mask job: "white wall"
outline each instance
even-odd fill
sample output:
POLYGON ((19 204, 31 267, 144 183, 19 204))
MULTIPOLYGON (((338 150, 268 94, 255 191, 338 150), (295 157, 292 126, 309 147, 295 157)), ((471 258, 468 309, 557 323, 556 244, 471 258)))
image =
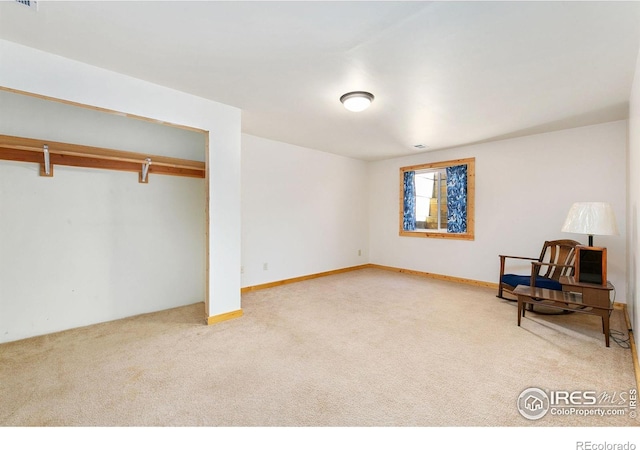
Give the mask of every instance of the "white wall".
POLYGON ((242 286, 250 286, 368 263, 368 218, 367 163, 361 161, 288 144, 242 134, 242 286), (263 270, 266 262, 268 269, 263 270))
POLYGON ((629 251, 628 260, 628 268, 629 272, 628 281, 628 311, 636 342, 636 345, 640 344, 640 333, 637 329, 640 323, 640 309, 638 305, 638 298, 640 294, 640 263, 638 259, 640 255, 640 240, 638 234, 638 229, 640 221, 640 114, 640 53, 639 53, 632 90, 630 97, 630 114, 628 132, 628 216, 627 220, 628 234, 627 243, 629 251))
POLYGON ((587 244, 587 236, 565 233, 560 230, 571 204, 578 201, 605 201, 611 203, 616 214, 620 236, 594 236, 594 245, 608 247, 608 277, 615 286, 617 293, 616 301, 626 302, 626 182, 626 120, 605 124, 463 147, 372 163, 370 175, 370 262, 379 264, 494 283, 498 282, 499 254, 538 257, 543 241, 554 239, 574 239, 587 244), (475 226, 475 241, 468 241, 405 237, 398 237, 399 167, 467 157, 476 157, 475 226))
POLYGON ((0 133, 16 136, 49 141, 83 145, 201 161, 205 161, 206 147, 206 133, 135 118, 33 96, 0 90, 0 133))
MULTIPOLYGON (((209 131, 209 146, 207 153, 209 172, 208 191, 204 194, 209 197, 209 257, 210 273, 208 285, 209 303, 206 315, 211 316, 240 309, 240 275, 237 269, 240 265, 240 110, 129 77, 5 41, 0 40, 0 86, 99 107, 209 131)), ((15 280, 2 280, 0 304, 0 341, 4 342, 29 335, 36 335, 67 327, 67 321, 63 316, 76 313, 62 308, 68 299, 62 298, 72 285, 65 283, 55 294, 39 299, 36 304, 25 305, 19 316, 25 320, 16 325, 6 313, 24 298, 8 298, 7 292, 23 292, 19 289, 7 287, 9 282, 25 286, 50 279, 50 267, 37 266, 38 256, 37 252, 32 259, 35 264, 29 273, 19 272, 15 280), (40 326, 44 316, 48 317, 46 327, 40 326), (49 311, 56 311, 56 316, 49 316, 49 311)), ((102 311, 100 317, 86 311, 73 321, 77 324, 86 324, 113 319, 140 312, 138 290, 132 293, 128 303, 115 299, 124 292, 108 284, 112 287, 107 299, 103 296, 95 309, 102 311)), ((123 183, 126 172, 85 188, 90 192, 101 192, 114 202, 124 194, 118 190, 127 189, 123 183)), ((157 292, 163 299, 152 299, 153 295, 148 295, 147 311, 163 309, 170 304, 184 304, 185 298, 176 299, 173 291, 157 292)), ((83 187, 86 177, 75 173, 63 179, 62 169, 56 168, 56 176, 49 181, 62 183, 74 180, 83 187)), ((109 264, 117 272, 125 276, 117 251, 109 264)), ((130 216, 136 212, 123 205, 111 206, 110 215, 124 210, 130 216)), ((43 181, 33 177, 33 185, 27 183, 35 193, 43 181)), ((14 172, 23 170, 5 164, 14 179, 22 177, 14 172)), ((99 219, 107 214, 107 205, 105 209, 94 211, 99 219)), ((87 193, 78 193, 78 203, 86 202, 89 198, 81 198, 87 193)), ((94 278, 97 287, 106 287, 102 279, 94 278)), ((2 253, 3 264, 11 264, 4 259, 15 257, 2 253)), ((103 255, 108 249, 100 248, 95 252, 103 255)), ((0 207, 4 212, 5 204, 4 199, 0 207)), ((161 181, 154 188, 162 189, 161 181)), ((68 185, 65 192, 75 189, 68 185)), ((140 211, 147 211, 142 204, 140 211)))

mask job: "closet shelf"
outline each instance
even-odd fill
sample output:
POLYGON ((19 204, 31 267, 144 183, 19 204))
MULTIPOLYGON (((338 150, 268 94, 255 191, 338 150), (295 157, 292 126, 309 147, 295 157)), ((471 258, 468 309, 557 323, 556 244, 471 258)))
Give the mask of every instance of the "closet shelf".
POLYGON ((201 178, 205 178, 205 163, 198 161, 95 147, 4 135, 0 135, 0 160, 6 160, 39 163, 41 176, 53 176, 53 165, 63 165, 135 172, 139 173, 139 180, 145 184, 148 180, 148 174, 158 174, 201 178), (47 158, 49 162, 49 170, 45 170, 47 158))

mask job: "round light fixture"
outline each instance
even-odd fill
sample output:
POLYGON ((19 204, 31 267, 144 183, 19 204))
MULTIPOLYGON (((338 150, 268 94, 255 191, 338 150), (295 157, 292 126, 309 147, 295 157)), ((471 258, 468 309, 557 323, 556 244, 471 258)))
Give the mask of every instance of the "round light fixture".
POLYGON ((347 93, 341 96, 340 99, 346 109, 355 112, 359 112, 364 110, 369 107, 369 106, 374 99, 374 97, 371 93, 362 91, 356 91, 347 93))

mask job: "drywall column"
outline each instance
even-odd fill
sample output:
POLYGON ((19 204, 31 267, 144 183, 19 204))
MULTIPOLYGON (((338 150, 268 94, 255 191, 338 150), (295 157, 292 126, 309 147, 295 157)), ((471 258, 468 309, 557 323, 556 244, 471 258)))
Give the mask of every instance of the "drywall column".
POLYGON ((207 198, 208 254, 207 311, 209 324, 241 316, 240 291, 241 241, 240 186, 240 120, 228 122, 225 133, 210 132, 207 160, 207 198))
MULTIPOLYGON (((220 317, 240 310, 240 142, 240 110, 232 107, 106 70, 0 39, 0 86, 11 89, 129 114, 173 124, 209 131, 207 159, 208 163, 208 274, 207 287, 208 301, 205 313, 208 323, 210 317, 220 317)), ((42 334, 35 330, 31 330, 33 335, 42 334)))

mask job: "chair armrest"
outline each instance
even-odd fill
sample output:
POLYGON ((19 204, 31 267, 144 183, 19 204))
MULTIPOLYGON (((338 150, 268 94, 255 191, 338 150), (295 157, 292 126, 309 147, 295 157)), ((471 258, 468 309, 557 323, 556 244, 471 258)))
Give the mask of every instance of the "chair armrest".
POLYGON ((538 261, 538 259, 536 258, 526 257, 516 256, 502 255, 498 255, 500 260, 500 269, 499 280, 502 280, 502 278, 505 273, 505 263, 507 258, 525 260, 534 261, 538 261))
POLYGON ((542 262, 535 261, 531 263, 532 265, 531 281, 530 283, 532 287, 535 287, 535 281, 540 271, 541 266, 546 266, 571 269, 570 275, 573 274, 573 270, 574 270, 576 266, 572 265, 561 264, 542 262))
POLYGON ((508 258, 517 259, 521 259, 525 260, 538 261, 538 258, 527 257, 515 256, 501 255, 497 255, 502 259, 508 258))
POLYGON ((530 263, 532 264, 532 269, 533 271, 535 267, 538 273, 540 269, 540 266, 549 266, 553 267, 570 268, 572 269, 576 266, 572 265, 550 263, 534 261, 534 262, 530 263))

